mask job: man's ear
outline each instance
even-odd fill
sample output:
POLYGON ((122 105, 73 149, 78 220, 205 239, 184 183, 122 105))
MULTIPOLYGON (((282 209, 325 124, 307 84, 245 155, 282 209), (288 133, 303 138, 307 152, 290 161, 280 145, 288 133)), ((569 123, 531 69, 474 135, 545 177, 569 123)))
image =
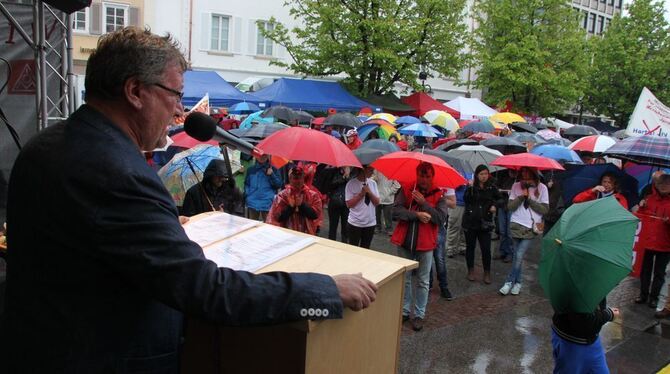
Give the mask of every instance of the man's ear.
POLYGON ((138 110, 142 109, 143 105, 143 102, 141 97, 144 84, 134 77, 131 77, 126 80, 124 84, 123 89, 124 96, 127 102, 134 108, 138 110))

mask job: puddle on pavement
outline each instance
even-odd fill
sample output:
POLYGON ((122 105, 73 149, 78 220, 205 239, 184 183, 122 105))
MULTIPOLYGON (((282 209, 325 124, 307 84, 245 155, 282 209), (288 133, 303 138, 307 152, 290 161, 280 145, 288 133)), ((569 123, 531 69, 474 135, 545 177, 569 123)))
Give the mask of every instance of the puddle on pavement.
POLYGON ((658 323, 652 326, 645 330, 646 333, 648 333, 659 336, 661 337, 670 339, 670 321, 666 320, 658 323))

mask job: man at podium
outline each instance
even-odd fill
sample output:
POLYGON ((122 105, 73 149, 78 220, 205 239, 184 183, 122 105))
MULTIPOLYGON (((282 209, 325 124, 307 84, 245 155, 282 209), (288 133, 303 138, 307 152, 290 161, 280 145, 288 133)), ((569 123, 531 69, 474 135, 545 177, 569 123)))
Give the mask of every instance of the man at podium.
POLYGON ((321 274, 272 272, 259 275, 222 268, 205 258, 199 245, 189 240, 180 224, 176 206, 155 172, 146 163, 142 153, 165 145, 168 125, 173 117, 182 115, 183 73, 188 65, 171 36, 160 37, 145 30, 129 27, 103 36, 88 61, 85 86, 87 103, 62 122, 43 131, 26 144, 13 167, 8 196, 8 238, 9 242, 6 309, 0 327, 0 372, 167 373, 178 372, 178 350, 182 333, 184 314, 228 325, 268 324, 307 318, 306 310, 322 310, 320 318, 341 318, 344 306, 359 311, 375 301, 376 286, 359 275, 326 276, 321 274))

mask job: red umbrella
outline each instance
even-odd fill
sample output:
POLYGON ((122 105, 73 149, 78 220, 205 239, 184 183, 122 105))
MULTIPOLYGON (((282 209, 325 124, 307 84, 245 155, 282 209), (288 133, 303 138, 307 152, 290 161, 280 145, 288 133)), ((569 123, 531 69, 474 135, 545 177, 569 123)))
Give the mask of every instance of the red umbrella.
POLYGON ((172 135, 171 139, 175 142, 171 145, 175 146, 189 149, 194 147, 200 144, 209 144, 214 146, 218 146, 220 144, 215 140, 211 140, 204 142, 202 142, 189 136, 185 131, 172 135))
POLYGON ((298 127, 291 127, 276 132, 269 136, 256 146, 265 153, 285 158, 291 160, 309 161, 326 164, 334 166, 346 166, 363 167, 351 150, 343 143, 334 137, 319 131, 315 130, 298 127))
POLYGON ((564 168, 555 160, 545 157, 529 153, 520 153, 518 154, 512 154, 499 157, 493 161, 490 165, 503 167, 517 170, 523 167, 530 167, 539 170, 564 170, 564 168))
POLYGON ((416 183, 416 167, 422 162, 426 162, 432 164, 435 170, 435 175, 433 180, 434 186, 456 188, 468 182, 453 168, 443 160, 435 156, 414 152, 397 151, 381 157, 372 163, 371 166, 383 174, 389 179, 404 183, 416 183))

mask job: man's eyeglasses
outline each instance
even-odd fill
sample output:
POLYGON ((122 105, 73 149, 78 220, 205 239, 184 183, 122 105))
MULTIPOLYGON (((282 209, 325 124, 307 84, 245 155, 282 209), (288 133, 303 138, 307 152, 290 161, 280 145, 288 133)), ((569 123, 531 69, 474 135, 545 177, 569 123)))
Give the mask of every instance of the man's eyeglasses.
POLYGON ((159 83, 152 84, 175 95, 179 98, 180 102, 181 101, 184 95, 184 93, 165 86, 159 83))

